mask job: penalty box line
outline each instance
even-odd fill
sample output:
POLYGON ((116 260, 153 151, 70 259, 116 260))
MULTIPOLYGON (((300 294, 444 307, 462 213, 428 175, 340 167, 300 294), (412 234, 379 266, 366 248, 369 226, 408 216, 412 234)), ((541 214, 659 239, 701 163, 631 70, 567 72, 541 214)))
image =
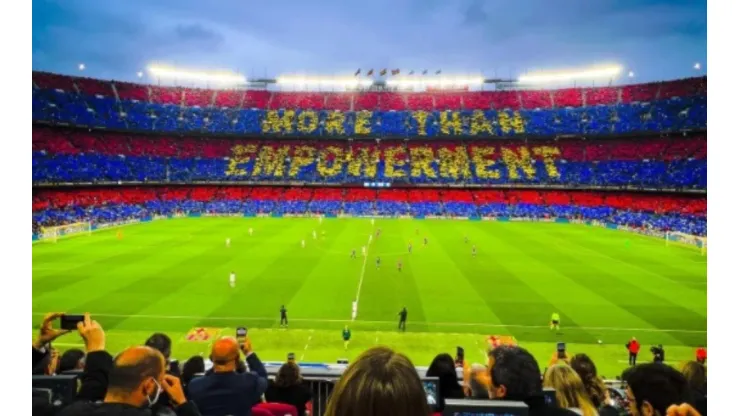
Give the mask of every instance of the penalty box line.
MULTIPOLYGON (((223 317, 184 316, 176 315, 141 315, 133 314, 131 315, 121 314, 89 313, 94 317, 126 318, 137 319, 160 319, 183 320, 212 321, 237 321, 242 320, 265 321, 276 321, 276 317, 249 317, 245 316, 223 317)), ((448 322, 419 322, 424 325, 449 327, 458 326, 496 328, 544 329, 549 329, 548 325, 491 324, 483 323, 448 322)), ((669 329, 647 328, 596 327, 575 327, 573 328, 588 331, 626 331, 654 333, 685 333, 706 334, 708 330, 669 329)), ((301 318, 291 318, 291 321, 311 323, 349 323, 353 321, 342 319, 323 319, 301 318)), ((398 321, 357 320, 358 323, 371 324, 397 324, 398 321)), ((44 316, 50 312, 33 312, 32 316, 44 316)))

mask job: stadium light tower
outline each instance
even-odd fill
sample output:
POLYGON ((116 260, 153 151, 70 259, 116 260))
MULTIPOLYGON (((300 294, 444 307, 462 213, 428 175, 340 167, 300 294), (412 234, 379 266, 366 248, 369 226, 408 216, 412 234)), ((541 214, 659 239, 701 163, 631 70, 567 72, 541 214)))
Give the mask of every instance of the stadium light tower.
POLYGON ((143 72, 142 71, 138 71, 137 73, 137 77, 140 78, 144 77, 143 76, 143 72))
POLYGON ((628 76, 628 77, 633 78, 635 75, 633 71, 629 71, 628 76))
POLYGON ((701 68, 701 64, 698 62, 696 62, 693 67, 696 70, 700 70, 701 68))
POLYGON ((80 71, 84 71, 86 67, 84 63, 80 63, 78 66, 78 68, 80 71))

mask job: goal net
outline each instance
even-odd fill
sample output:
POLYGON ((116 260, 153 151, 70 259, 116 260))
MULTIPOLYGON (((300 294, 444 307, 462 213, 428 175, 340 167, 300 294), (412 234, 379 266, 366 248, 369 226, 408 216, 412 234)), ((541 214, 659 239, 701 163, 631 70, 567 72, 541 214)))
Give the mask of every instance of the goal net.
POLYGON ((39 236, 39 241, 52 242, 56 242, 61 238, 68 236, 84 234, 90 235, 91 231, 91 222, 79 222, 77 223, 69 224, 61 226, 47 227, 42 227, 39 236))
POLYGON ((666 245, 673 244, 677 244, 696 248, 702 252, 702 254, 706 255, 707 249, 707 238, 679 232, 666 232, 665 237, 666 245))

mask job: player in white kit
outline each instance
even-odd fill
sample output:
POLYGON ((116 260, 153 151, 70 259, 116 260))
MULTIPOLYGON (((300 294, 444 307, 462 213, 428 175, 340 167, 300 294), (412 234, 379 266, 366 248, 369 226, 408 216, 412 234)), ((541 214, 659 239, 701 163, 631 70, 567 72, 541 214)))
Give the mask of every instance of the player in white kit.
POLYGON ((230 247, 230 238, 226 238, 226 239, 225 243, 227 248, 230 247))
POLYGON ((233 289, 235 287, 236 279, 236 275, 233 271, 230 273, 229 280, 230 285, 233 289))
POLYGON ((316 230, 313 230, 313 239, 317 239, 317 234, 316 230))
POLYGON ((249 235, 252 236, 253 234, 253 230, 250 226, 249 231, 249 235))
POLYGON ((305 248, 305 240, 302 240, 301 243, 302 248, 305 248))
POLYGON ((366 248, 364 245, 362 248, 362 255, 365 256, 366 256, 366 248))
POLYGON ((355 320, 357 316, 357 301, 353 301, 352 304, 352 320, 355 320))

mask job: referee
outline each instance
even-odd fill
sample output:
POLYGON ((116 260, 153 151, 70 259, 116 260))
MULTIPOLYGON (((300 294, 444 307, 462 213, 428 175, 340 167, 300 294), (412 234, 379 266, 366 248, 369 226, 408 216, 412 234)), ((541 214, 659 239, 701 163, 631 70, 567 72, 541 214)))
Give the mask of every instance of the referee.
POLYGON ((407 311, 406 307, 402 307, 404 308, 399 312, 399 320, 398 329, 404 332, 405 332, 406 329, 407 311))

